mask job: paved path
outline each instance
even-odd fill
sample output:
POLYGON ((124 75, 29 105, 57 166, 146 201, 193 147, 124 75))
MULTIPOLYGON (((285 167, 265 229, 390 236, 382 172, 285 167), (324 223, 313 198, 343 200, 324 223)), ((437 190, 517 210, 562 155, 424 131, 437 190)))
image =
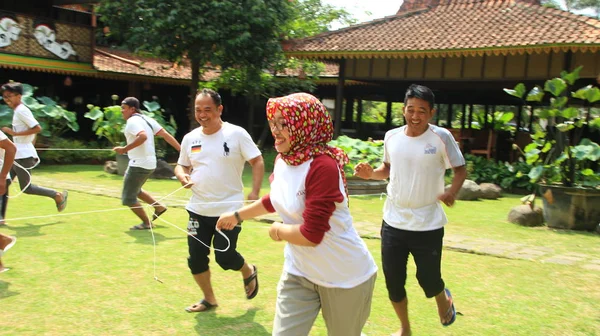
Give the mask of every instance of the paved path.
MULTIPOLYGON (((587 269, 600 271, 600 256, 591 254, 570 253, 564 254, 557 254, 551 247, 527 245, 503 241, 452 234, 446 234, 444 240, 444 246, 450 250, 468 253, 493 256, 502 258, 527 260, 548 263, 578 266, 587 269)), ((113 189, 98 185, 87 184, 78 182, 57 180, 45 177, 34 176, 35 183, 60 190, 65 189, 96 195, 119 198, 121 189, 113 189)), ((369 239, 380 239, 379 231, 381 222, 354 222, 355 226, 362 238, 369 239)), ((174 207, 180 207, 188 201, 188 197, 170 196, 167 204, 179 204, 174 207)), ((275 215, 262 216, 261 221, 270 222, 281 220, 275 215)), ((167 195, 153 192, 153 196, 158 199, 167 195)))

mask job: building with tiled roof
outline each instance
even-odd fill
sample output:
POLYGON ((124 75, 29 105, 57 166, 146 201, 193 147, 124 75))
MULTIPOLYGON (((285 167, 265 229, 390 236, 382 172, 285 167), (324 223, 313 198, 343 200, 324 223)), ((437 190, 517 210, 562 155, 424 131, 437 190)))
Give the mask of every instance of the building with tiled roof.
MULTIPOLYGON (((388 101, 388 107, 385 127, 377 126, 380 134, 395 126, 391 124, 393 112, 390 103, 402 101, 404 92, 411 83, 423 84, 432 88, 436 94, 438 112, 436 122, 450 126, 456 112, 462 112, 461 126, 470 128, 473 106, 478 105, 491 113, 495 105, 519 105, 523 103, 504 93, 503 88, 511 88, 521 82, 530 87, 543 84, 545 80, 557 76, 564 70, 571 70, 583 65, 579 85, 595 84, 600 68, 600 21, 594 18, 578 15, 557 9, 541 6, 539 0, 405 0, 395 15, 302 39, 290 41, 283 46, 287 56, 305 59, 326 60, 340 64, 337 87, 320 87, 319 95, 336 99, 335 124, 338 135, 344 128, 360 132, 368 128, 355 119, 354 106, 365 100, 388 101), (347 80, 370 84, 362 86, 345 86, 347 80)), ((519 106, 515 122, 517 130, 531 128, 532 118, 523 114, 523 106, 519 106)))

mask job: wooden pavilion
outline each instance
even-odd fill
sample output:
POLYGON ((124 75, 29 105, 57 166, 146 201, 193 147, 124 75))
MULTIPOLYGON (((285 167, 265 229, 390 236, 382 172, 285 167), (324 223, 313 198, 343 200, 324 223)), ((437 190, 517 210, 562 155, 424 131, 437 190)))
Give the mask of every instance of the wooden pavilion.
MULTIPOLYGON (((519 101, 503 92, 503 88, 511 88, 521 82, 530 87, 543 84, 545 80, 557 76, 564 70, 572 70, 583 64, 579 86, 596 83, 596 78, 600 70, 600 20, 542 6, 538 0, 405 0, 396 15, 386 17, 308 38, 290 41, 283 47, 287 56, 295 58, 334 61, 340 65, 336 85, 320 85, 318 97, 335 98, 335 123, 336 135, 348 130, 361 137, 377 135, 381 136, 385 130, 392 128, 392 102, 400 102, 407 87, 413 83, 425 84, 434 90, 439 111, 437 121, 450 127, 454 113, 461 112, 461 129, 471 128, 473 106, 477 105, 490 114, 497 105, 521 105, 519 101), (361 100, 388 101, 386 123, 374 132, 361 123, 361 100), (358 103, 358 121, 352 118, 354 101, 358 103), (346 81, 353 81, 354 85, 348 86, 346 81)), ((523 115, 523 106, 517 106, 515 122, 517 131, 531 129, 532 118, 523 115)))

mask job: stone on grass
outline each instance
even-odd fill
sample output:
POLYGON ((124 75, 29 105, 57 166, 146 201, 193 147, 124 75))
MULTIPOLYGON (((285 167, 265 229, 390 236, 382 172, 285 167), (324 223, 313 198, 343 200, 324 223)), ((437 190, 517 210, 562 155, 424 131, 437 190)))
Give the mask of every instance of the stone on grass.
POLYGON ((481 198, 486 199, 497 199, 501 197, 502 188, 497 185, 492 183, 482 183, 479 185, 481 189, 481 198))
POLYGON ((530 205, 520 205, 512 208, 508 215, 508 221, 512 223, 530 227, 543 225, 544 221, 543 212, 542 208, 536 206, 533 210, 530 205))
MULTIPOLYGON (((459 200, 476 200, 480 198, 481 196, 481 189, 477 183, 471 180, 465 180, 457 196, 458 201, 459 200)), ((450 186, 451 185, 446 185, 446 191, 450 186)))
POLYGON ((115 161, 106 161, 104 167, 104 171, 110 174, 116 174, 118 173, 117 162, 115 161))
POLYGON ((156 179, 171 179, 174 175, 174 168, 165 161, 163 160, 157 160, 157 166, 153 173, 152 173, 150 177, 156 179))

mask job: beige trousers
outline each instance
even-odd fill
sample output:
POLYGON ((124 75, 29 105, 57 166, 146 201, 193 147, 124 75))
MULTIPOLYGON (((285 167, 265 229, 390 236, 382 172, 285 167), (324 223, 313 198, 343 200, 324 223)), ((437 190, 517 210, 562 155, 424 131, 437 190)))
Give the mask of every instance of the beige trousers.
POLYGON ((279 281, 276 308, 276 313, 272 335, 277 336, 299 336, 308 335, 319 312, 321 310, 328 332, 328 336, 360 336, 362 329, 370 314, 372 298, 376 277, 376 273, 365 282, 353 288, 329 288, 316 285, 305 278, 289 274, 284 271, 279 281))

